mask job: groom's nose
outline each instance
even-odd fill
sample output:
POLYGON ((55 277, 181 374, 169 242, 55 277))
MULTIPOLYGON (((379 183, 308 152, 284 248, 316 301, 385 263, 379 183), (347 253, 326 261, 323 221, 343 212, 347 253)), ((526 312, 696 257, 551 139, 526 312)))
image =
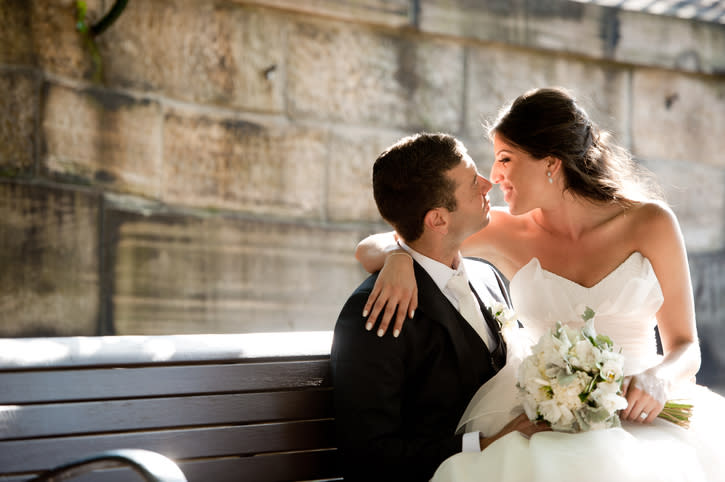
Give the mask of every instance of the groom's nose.
POLYGON ((479 173, 479 184, 482 196, 486 194, 490 191, 492 187, 492 183, 487 179, 481 175, 479 173))

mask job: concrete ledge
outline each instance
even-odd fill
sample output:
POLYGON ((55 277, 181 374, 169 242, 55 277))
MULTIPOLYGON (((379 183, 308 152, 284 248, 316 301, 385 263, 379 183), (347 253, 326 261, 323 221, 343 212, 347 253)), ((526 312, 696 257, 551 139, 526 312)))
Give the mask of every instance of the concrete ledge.
POLYGON ((332 342, 332 331, 311 331, 307 332, 289 332, 267 333, 152 336, 72 337, 11 339, 0 339, 0 369, 30 369, 52 367, 115 365, 133 365, 154 362, 209 362, 242 359, 255 359, 308 356, 329 356, 332 342))

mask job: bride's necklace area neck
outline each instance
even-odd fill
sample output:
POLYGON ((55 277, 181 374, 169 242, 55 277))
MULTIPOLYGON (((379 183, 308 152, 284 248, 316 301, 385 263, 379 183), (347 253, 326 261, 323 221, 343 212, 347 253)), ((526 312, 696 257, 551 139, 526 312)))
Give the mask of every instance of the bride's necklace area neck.
POLYGON ((573 200, 562 202, 559 206, 549 209, 539 208, 531 212, 531 219, 540 229, 553 237, 576 241, 606 223, 624 213, 626 209, 621 205, 609 203, 598 203, 587 200, 571 199, 573 200))

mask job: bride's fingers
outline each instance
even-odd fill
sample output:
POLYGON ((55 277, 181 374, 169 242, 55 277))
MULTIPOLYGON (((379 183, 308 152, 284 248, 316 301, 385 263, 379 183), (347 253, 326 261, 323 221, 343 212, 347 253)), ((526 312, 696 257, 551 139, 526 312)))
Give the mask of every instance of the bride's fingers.
MULTIPOLYGON (((395 317, 396 313, 400 311, 399 305, 400 301, 395 297, 390 296, 387 300, 384 310, 382 312, 382 317, 377 332, 377 336, 382 337, 387 331, 390 323, 393 319, 395 317)), ((405 315, 405 309, 403 309, 403 315, 405 315)))
POLYGON ((626 420, 635 421, 643 409, 645 402, 641 397, 642 391, 633 386, 628 392, 627 395, 628 406, 620 415, 620 419, 626 420))
POLYGON ((409 318, 413 318, 418 305, 418 293, 417 284, 416 286, 413 290, 413 293, 411 302, 409 306, 409 318))
POLYGON ((386 322, 385 314, 391 304, 394 303, 388 295, 381 291, 380 295, 377 298, 373 306, 366 325, 372 328, 378 320, 378 317, 382 314, 381 322, 377 332, 378 336, 382 336, 387 328, 387 322, 389 322, 390 317, 388 316, 386 322))
POLYGON ((622 396, 626 398, 629 387, 631 381, 631 377, 628 376, 623 379, 622 386, 621 385, 622 396))
POLYGON ((374 316, 371 312, 375 303, 379 297, 381 291, 377 284, 375 284, 373 290, 369 296, 365 305, 363 309, 362 316, 368 318, 365 327, 366 330, 369 331, 373 328, 375 321, 377 317, 377 311, 374 316))
POLYGON ((397 338, 401 331, 406 318, 408 317, 409 311, 409 303, 403 300, 402 300, 398 306, 397 312, 393 329, 393 336, 397 338))

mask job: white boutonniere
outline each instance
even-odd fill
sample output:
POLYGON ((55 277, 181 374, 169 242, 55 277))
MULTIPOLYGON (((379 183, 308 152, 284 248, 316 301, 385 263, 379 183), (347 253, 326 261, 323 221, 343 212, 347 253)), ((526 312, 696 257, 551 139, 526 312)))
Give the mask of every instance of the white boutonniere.
POLYGON ((501 329, 517 324, 517 319, 514 310, 510 308, 503 303, 499 302, 495 302, 488 308, 501 329))
POLYGON ((505 304, 500 302, 494 302, 489 308, 490 312, 497 323, 500 331, 504 339, 508 341, 507 336, 513 330, 518 328, 518 323, 517 316, 514 310, 510 308, 505 304))

